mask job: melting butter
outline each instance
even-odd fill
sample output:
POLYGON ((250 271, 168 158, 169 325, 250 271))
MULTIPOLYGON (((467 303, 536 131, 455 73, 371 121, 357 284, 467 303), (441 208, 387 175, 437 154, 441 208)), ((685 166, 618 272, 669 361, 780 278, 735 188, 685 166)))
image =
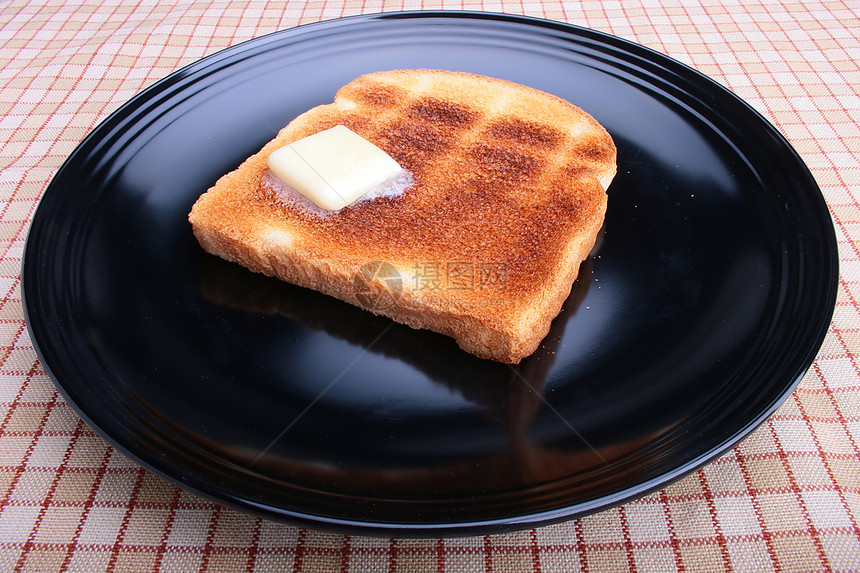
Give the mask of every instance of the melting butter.
POLYGON ((330 129, 317 133, 275 150, 268 158, 269 171, 279 180, 322 209, 329 211, 339 210, 355 202, 369 192, 402 175, 404 171, 396 161, 378 147, 344 126, 339 125, 330 129))

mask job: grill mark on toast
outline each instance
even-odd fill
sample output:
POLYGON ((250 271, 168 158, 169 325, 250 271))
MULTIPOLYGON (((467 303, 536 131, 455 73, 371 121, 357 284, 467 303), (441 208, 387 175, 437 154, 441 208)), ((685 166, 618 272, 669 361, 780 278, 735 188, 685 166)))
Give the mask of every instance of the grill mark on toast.
POLYGON ((574 151, 586 162, 593 162, 597 164, 604 164, 614 158, 615 150, 613 142, 608 138, 591 138, 584 141, 574 151))
POLYGON ((348 92, 350 97, 372 108, 388 108, 395 107, 408 96, 403 89, 394 86, 376 83, 368 83, 359 88, 348 92))
POLYGON ((576 180, 591 177, 596 177, 597 174, 595 170, 589 167, 578 165, 569 165, 564 168, 563 173, 572 179, 576 180))
POLYGON ((563 138, 562 132, 552 127, 519 119, 506 119, 490 125, 487 133, 492 137, 512 141, 548 150, 558 147, 563 138))
POLYGON ((609 150, 602 146, 593 146, 583 150, 582 154, 583 158, 593 161, 600 161, 605 158, 608 154, 609 150))
POLYGON ((423 120, 450 127, 463 129, 467 128, 478 119, 479 114, 462 105, 433 98, 426 98, 413 103, 408 110, 408 115, 423 120))
POLYGON ((455 139, 452 134, 432 126, 422 125, 406 121, 395 121, 379 133, 377 137, 379 146, 405 168, 415 173, 423 171, 429 161, 439 157, 449 151, 455 139))
POLYGON ((508 184, 516 182, 524 182, 536 178, 544 162, 535 157, 521 153, 515 150, 504 149, 483 145, 479 145, 469 153, 470 158, 475 162, 475 166, 481 171, 477 180, 483 180, 485 177, 502 184, 508 184))
POLYGON ((356 116, 349 115, 345 115, 322 120, 318 122, 314 130, 316 132, 323 131, 337 126, 342 125, 357 133, 361 133, 369 123, 367 119, 356 116))

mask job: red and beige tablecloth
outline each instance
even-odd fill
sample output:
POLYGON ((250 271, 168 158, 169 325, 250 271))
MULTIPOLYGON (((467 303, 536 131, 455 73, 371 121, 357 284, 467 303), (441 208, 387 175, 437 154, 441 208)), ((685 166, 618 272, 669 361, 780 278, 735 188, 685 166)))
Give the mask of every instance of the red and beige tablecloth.
POLYGON ((652 0, 567 2, 408 0, 221 1, 0 1, 0 387, 0 571, 428 571, 439 572, 674 571, 860 571, 860 256, 860 4, 845 1, 803 2, 708 0, 685 2, 652 0), (817 359, 792 396, 766 423, 733 450, 687 478, 639 500, 585 518, 533 530, 478 537, 411 540, 345 536, 266 521, 215 504, 183 490, 142 469, 107 444, 61 399, 37 358, 23 318, 20 273, 23 246, 38 199, 63 160, 97 123, 140 90, 180 67, 217 50, 272 31, 351 14, 414 9, 480 10, 531 15, 590 27, 644 44, 690 65, 730 88, 773 122, 798 150, 820 185, 833 216, 840 249, 841 278, 835 316, 817 359))

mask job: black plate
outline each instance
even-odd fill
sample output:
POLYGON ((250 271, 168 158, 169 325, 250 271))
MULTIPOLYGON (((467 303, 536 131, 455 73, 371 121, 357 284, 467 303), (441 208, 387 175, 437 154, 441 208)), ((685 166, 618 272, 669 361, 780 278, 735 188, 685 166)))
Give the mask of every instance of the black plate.
POLYGON ((34 345, 57 387, 88 423, 114 445, 156 473, 220 502, 271 518, 370 534, 443 535, 502 531, 583 515, 641 495, 694 471, 734 445, 766 419, 791 391, 813 360, 829 324, 835 300, 838 261, 833 227, 818 187, 797 155, 775 129, 730 92, 686 66, 627 41, 559 23, 490 14, 421 12, 363 16, 303 26, 249 41, 204 58, 147 89, 104 121, 68 159, 44 193, 27 240, 23 274, 26 313, 34 345), (619 164, 602 241, 540 350, 514 369, 464 354, 447 338, 402 327, 329 298, 255 275, 202 253, 185 218, 196 197, 302 111, 331 100, 336 89, 363 72, 404 67, 460 70, 505 78, 559 95, 587 110, 608 128, 617 143, 619 164))

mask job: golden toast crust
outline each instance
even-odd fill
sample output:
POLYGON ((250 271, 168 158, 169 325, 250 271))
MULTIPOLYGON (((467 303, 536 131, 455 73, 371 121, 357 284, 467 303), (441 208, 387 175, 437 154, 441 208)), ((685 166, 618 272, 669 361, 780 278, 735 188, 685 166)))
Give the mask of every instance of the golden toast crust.
POLYGON ((198 240, 206 251, 239 263, 252 270, 325 293, 416 328, 426 328, 452 336, 465 351, 498 361, 516 363, 536 349, 569 293, 581 261, 589 254, 603 221, 607 202, 605 188, 615 173, 616 150, 610 135, 588 114, 555 96, 499 79, 441 70, 399 70, 362 75, 339 90, 332 104, 316 107, 298 117, 236 170, 224 176, 195 203, 189 217, 198 240), (399 196, 362 201, 322 217, 280 194, 266 176, 268 155, 281 146, 341 123, 380 147, 411 172, 415 183, 399 196))

